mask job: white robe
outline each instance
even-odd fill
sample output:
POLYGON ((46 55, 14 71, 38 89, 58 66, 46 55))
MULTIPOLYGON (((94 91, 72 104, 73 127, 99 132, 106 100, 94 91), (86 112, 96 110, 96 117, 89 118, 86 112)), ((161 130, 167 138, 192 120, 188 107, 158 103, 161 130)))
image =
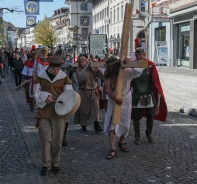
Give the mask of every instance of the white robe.
MULTIPOLYGON (((44 66, 46 65, 42 65, 35 60, 34 61, 33 70, 34 74, 34 76, 36 72, 36 76, 42 71, 47 69, 48 67, 48 65, 44 66)), ((35 79, 35 76, 34 77, 35 79)))
POLYGON ((112 122, 112 116, 114 100, 112 100, 108 95, 108 105, 104 123, 104 133, 105 135, 109 135, 109 131, 111 130, 115 130, 116 136, 120 137, 122 135, 127 136, 129 131, 130 125, 131 116, 132 108, 132 93, 131 89, 130 84, 132 80, 133 79, 140 76, 143 70, 142 68, 136 69, 126 68, 125 71, 125 75, 123 89, 123 94, 122 99, 123 97, 123 103, 121 109, 121 115, 119 124, 114 125, 112 122))

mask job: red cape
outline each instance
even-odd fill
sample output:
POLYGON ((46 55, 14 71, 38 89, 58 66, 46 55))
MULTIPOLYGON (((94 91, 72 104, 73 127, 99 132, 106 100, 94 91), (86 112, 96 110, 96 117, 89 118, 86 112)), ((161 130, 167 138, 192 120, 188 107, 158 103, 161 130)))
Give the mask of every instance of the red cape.
POLYGON ((48 66, 50 64, 46 61, 47 62, 42 62, 40 59, 40 57, 39 59, 37 56, 36 61, 43 66, 48 66))
MULTIPOLYGON (((153 62, 152 62, 148 60, 148 65, 151 65, 152 67, 152 71, 151 73, 153 81, 153 90, 154 96, 156 100, 156 105, 154 107, 154 119, 157 120, 164 122, 166 121, 167 113, 167 107, 164 95, 161 84, 160 82, 158 73, 156 68, 153 62)), ((142 109, 141 117, 146 117, 146 113, 145 109, 146 108, 142 109)))
POLYGON ((33 68, 34 62, 31 60, 27 60, 24 64, 24 66, 27 66, 29 68, 33 68))

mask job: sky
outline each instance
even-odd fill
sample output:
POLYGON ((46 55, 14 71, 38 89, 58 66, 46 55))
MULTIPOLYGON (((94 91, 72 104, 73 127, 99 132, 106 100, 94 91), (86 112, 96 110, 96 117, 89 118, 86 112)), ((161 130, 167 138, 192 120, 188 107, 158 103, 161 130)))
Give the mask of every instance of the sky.
MULTIPOLYGON (((20 13, 14 12, 15 13, 6 12, 4 10, 3 18, 5 21, 10 22, 16 27, 26 27, 26 17, 24 9, 24 0, 0 0, 0 7, 4 7, 8 8, 19 7, 17 8, 21 10, 24 12, 20 13)), ((65 5, 65 0, 53 0, 53 2, 40 2, 40 15, 37 16, 37 21, 43 19, 45 14, 49 17, 53 15, 53 11, 62 7, 67 7, 66 3, 65 5)))

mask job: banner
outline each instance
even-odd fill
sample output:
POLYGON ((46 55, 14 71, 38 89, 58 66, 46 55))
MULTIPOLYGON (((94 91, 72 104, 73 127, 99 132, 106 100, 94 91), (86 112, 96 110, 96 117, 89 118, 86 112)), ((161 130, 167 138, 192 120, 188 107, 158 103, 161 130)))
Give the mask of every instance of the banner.
POLYGON ((32 1, 24 0, 25 11, 25 15, 39 15, 39 1, 32 1))
MULTIPOLYGON (((36 2, 53 2, 53 0, 33 0, 36 2)), ((32 0, 27 0, 30 1, 32 0)))
POLYGON ((36 23, 36 18, 38 17, 34 16, 27 16, 26 19, 26 26, 34 26, 36 23))

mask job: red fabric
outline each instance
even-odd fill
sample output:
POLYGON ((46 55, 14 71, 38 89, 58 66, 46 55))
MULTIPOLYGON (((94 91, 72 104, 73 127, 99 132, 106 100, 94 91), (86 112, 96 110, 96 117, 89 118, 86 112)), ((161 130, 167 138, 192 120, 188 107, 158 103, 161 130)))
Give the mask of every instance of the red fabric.
POLYGON ((105 62, 105 60, 101 59, 99 60, 97 61, 99 62, 105 62))
POLYGON ((24 64, 24 66, 27 66, 29 68, 33 68, 34 62, 31 60, 27 60, 24 64))
MULTIPOLYGON (((99 108, 100 110, 105 109, 106 104, 105 106, 106 102, 107 104, 106 100, 104 100, 100 98, 99 101, 99 108)), ((101 91, 99 91, 99 94, 101 98, 101 91)))
POLYGON ((40 57, 39 59, 37 56, 36 61, 43 66, 48 66, 50 64, 46 61, 47 62, 42 62, 40 59, 40 57))
POLYGON ((140 38, 137 38, 133 41, 135 41, 135 49, 139 47, 140 45, 140 38))
POLYGON ((39 119, 37 119, 36 124, 36 126, 34 127, 39 128, 40 124, 39 119))
POLYGON ((78 60, 78 56, 75 56, 75 59, 73 56, 72 63, 74 63, 78 60))
POLYGON ((30 51, 31 55, 32 53, 36 48, 35 44, 34 46, 33 44, 32 47, 30 51))
MULTIPOLYGON (((26 97, 26 103, 30 103, 30 98, 28 93, 25 93, 26 97)), ((25 86, 26 88, 26 83, 25 86)))
MULTIPOLYGON (((158 99, 158 92, 161 96, 160 101, 159 111, 158 115, 154 114, 154 119, 157 120, 164 122, 166 121, 167 113, 167 107, 164 95, 161 84, 160 82, 158 73, 156 68, 153 62, 152 62, 148 60, 146 61, 148 61, 148 65, 151 65, 152 67, 152 71, 151 73, 153 81, 153 90, 154 96, 156 100, 156 104, 157 106, 158 99)), ((146 117, 146 113, 145 108, 143 108, 141 114, 141 118, 144 117, 146 117)), ((154 106, 154 111, 156 107, 156 106, 154 106)), ((133 115, 132 116, 133 118, 133 115)))

